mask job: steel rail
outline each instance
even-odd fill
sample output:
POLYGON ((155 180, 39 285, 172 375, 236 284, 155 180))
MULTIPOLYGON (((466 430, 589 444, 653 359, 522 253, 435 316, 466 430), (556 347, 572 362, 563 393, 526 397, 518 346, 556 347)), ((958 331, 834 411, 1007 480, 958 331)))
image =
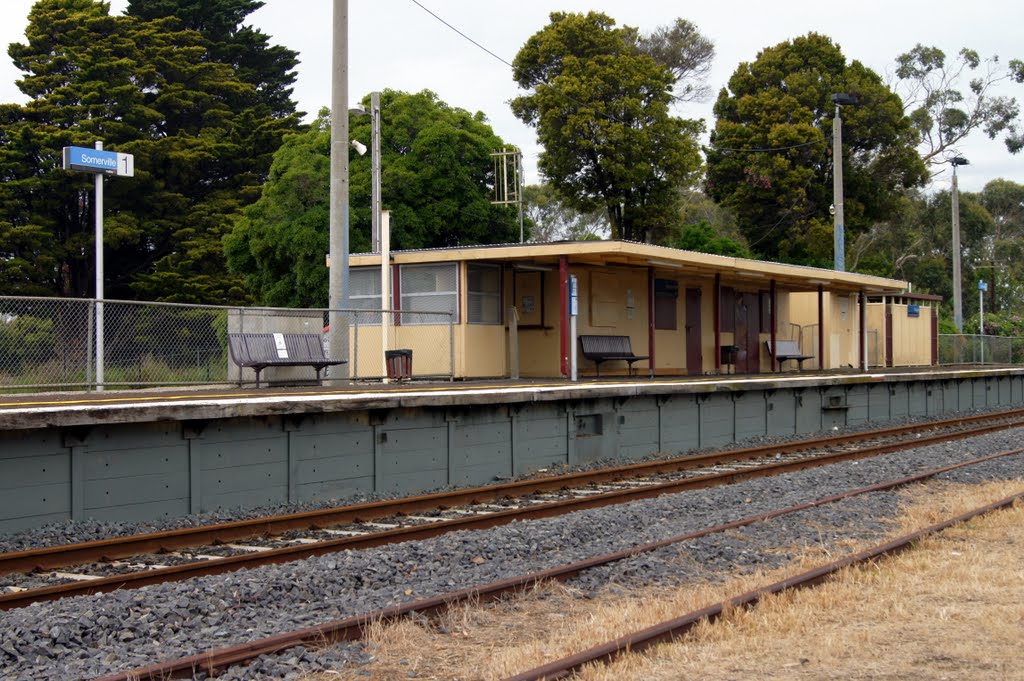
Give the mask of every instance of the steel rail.
POLYGON ((642 651, 654 645, 681 637, 703 621, 713 622, 732 609, 754 607, 766 596, 792 589, 811 587, 823 582, 842 569, 898 554, 925 537, 940 532, 984 514, 1009 507, 1024 497, 1023 491, 995 502, 822 566, 759 588, 628 635, 507 678, 503 681, 549 681, 567 677, 588 664, 604 663, 630 652, 642 651))
POLYGON ((246 662, 266 654, 274 654, 295 646, 357 640, 363 638, 369 625, 394 622, 412 615, 432 615, 460 602, 493 600, 509 594, 520 592, 547 581, 564 581, 585 571, 686 541, 731 530, 861 495, 911 485, 950 471, 981 464, 996 459, 1023 454, 1024 448, 986 456, 897 479, 846 491, 800 504, 750 516, 715 526, 674 536, 623 550, 532 573, 411 602, 237 645, 100 677, 94 681, 136 681, 184 678, 202 671, 212 675, 228 667, 246 662))
MULTIPOLYGON (((167 552, 185 548, 231 542, 259 537, 368 521, 392 516, 405 515, 554 491, 585 484, 596 484, 642 476, 669 473, 727 462, 842 445, 926 430, 946 428, 959 424, 1024 416, 1024 408, 994 413, 820 438, 658 461, 637 463, 606 469, 561 475, 378 502, 130 536, 0 554, 0 575, 51 570, 79 564, 110 561, 148 553, 167 552)), ((993 425, 984 430, 973 429, 962 431, 959 437, 968 437, 990 431, 1024 425, 1024 421, 993 425)), ((918 446, 926 441, 919 439, 907 446, 918 446)))
MULTIPOLYGON (((509 510, 389 530, 367 535, 341 538, 195 562, 63 584, 0 595, 0 611, 25 607, 33 603, 185 580, 203 576, 217 575, 241 569, 284 563, 345 550, 358 550, 396 543, 432 538, 452 531, 488 529, 519 520, 530 520, 557 516, 572 512, 655 497, 665 494, 701 489, 814 468, 839 462, 866 458, 908 448, 914 448, 965 436, 961 432, 918 438, 911 442, 893 443, 750 468, 706 475, 509 510)), ((1001 426, 989 425, 971 432, 996 430, 1001 426)))

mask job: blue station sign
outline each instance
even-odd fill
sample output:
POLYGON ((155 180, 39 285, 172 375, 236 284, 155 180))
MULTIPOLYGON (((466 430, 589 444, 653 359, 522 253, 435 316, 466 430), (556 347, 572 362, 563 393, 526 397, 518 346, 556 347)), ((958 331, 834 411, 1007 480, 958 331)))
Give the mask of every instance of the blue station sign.
POLYGON ((134 155, 110 151, 79 147, 63 147, 63 169, 68 170, 132 177, 134 175, 134 155))

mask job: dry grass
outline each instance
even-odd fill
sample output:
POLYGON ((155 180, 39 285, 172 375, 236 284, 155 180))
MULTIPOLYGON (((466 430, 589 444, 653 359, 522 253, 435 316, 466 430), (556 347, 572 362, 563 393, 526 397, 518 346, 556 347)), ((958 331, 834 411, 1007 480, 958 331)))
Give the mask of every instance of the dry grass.
MULTIPOLYGON (((915 550, 871 567, 849 570, 817 589, 771 597, 754 610, 734 612, 714 625, 700 627, 682 641, 587 670, 579 677, 590 681, 620 679, 1024 679, 1017 667, 1024 632, 1024 510, 1018 507, 978 520, 922 542, 915 550)), ((369 648, 377 660, 369 666, 316 675, 309 680, 354 679, 373 681, 405 678, 459 680, 498 679, 724 599, 835 558, 817 549, 803 552, 796 564, 785 570, 743 577, 723 584, 700 584, 678 589, 647 589, 583 599, 561 585, 551 585, 510 601, 486 606, 466 605, 454 609, 437 624, 407 623, 374 629, 369 648)), ((1020 481, 979 486, 926 485, 907 492, 907 512, 893 535, 919 528, 1020 491, 1020 481)))

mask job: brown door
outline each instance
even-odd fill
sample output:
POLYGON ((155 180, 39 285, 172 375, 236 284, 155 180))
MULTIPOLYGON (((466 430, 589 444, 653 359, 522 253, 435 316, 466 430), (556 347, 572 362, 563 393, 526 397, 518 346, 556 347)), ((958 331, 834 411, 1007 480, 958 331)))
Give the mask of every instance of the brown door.
POLYGON ((686 361, 688 375, 701 375, 703 366, 701 340, 702 333, 701 320, 701 289, 687 288, 686 293, 685 323, 686 361))
POLYGON ((758 296, 753 293, 736 293, 736 311, 735 344, 738 348, 736 359, 736 372, 741 373, 758 373, 760 369, 759 335, 760 325, 760 313, 758 296))

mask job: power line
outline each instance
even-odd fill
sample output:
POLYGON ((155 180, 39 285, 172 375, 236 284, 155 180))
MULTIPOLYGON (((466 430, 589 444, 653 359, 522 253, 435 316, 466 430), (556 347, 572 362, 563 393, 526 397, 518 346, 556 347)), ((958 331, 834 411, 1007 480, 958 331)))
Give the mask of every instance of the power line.
MULTIPOLYGON (((416 5, 447 27, 477 47, 507 66, 514 69, 514 65, 485 47, 475 40, 429 9, 417 0, 410 0, 416 5)), ((557 94, 572 103, 580 107, 586 107, 587 105, 567 94, 554 85, 543 80, 541 84, 550 88, 557 94)), ((624 125, 629 124, 613 115, 601 112, 595 109, 594 114, 624 125)))
POLYGON ((441 17, 423 5, 417 0, 410 0, 416 5, 453 31, 471 43, 507 66, 514 68, 513 64, 504 59, 482 45, 441 17))

